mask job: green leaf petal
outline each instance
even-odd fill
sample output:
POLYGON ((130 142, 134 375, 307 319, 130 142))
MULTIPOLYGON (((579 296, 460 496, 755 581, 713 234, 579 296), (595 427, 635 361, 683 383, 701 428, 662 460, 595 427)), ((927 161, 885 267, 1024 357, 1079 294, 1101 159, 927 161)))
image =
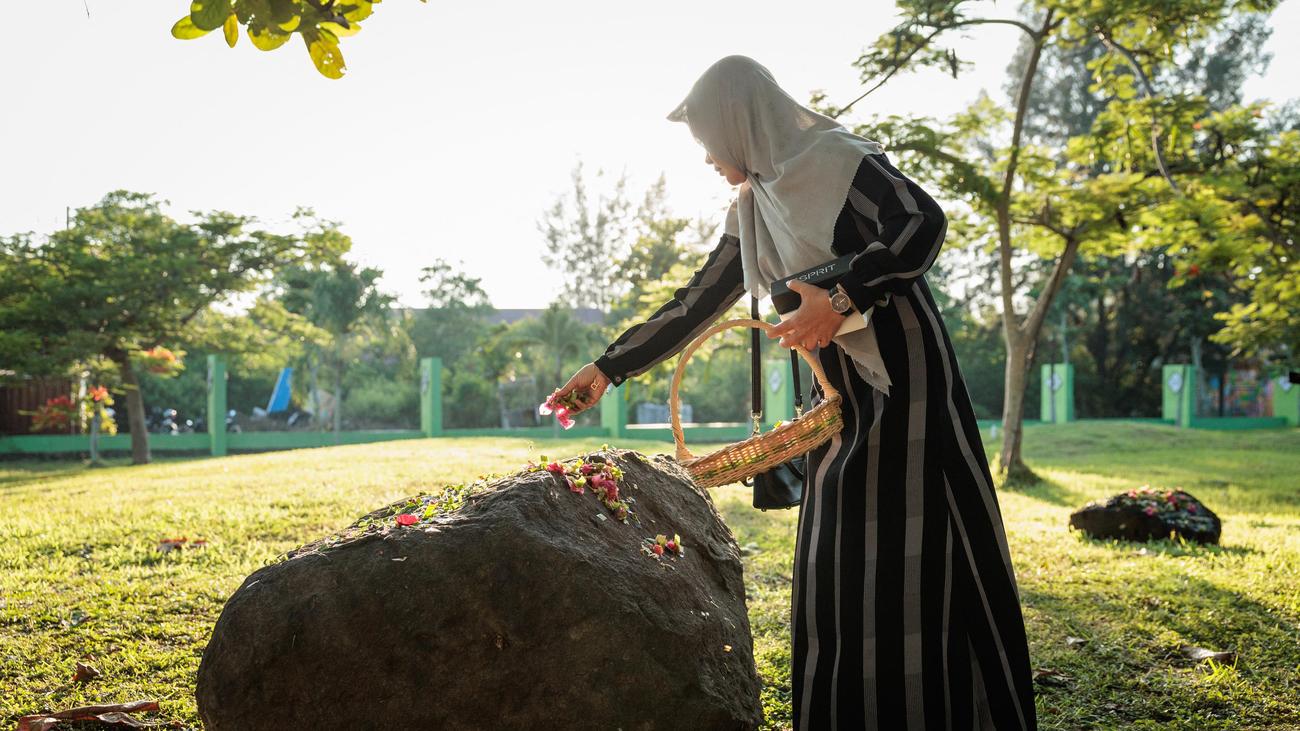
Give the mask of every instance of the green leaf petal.
POLYGON ((186 16, 176 22, 170 31, 173 37, 178 39, 185 40, 195 39, 206 35, 208 31, 197 28, 193 23, 190 17, 186 16))
POLYGON ((210 31, 220 27, 225 23, 226 19, 232 12, 230 0, 194 0, 191 4, 190 16, 195 27, 205 31, 210 31))

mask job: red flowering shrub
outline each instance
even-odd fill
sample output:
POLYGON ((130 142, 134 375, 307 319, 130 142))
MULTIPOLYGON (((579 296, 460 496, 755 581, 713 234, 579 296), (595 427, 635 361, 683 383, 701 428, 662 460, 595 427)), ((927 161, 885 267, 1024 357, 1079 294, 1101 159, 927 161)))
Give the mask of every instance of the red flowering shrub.
POLYGON ((183 359, 184 351, 173 351, 160 345, 137 354, 136 359, 140 366, 151 373, 164 376, 173 376, 184 370, 183 359))
POLYGON ((66 394, 48 399, 42 406, 32 412, 22 412, 32 416, 31 432, 46 432, 67 431, 71 425, 73 417, 77 414, 77 408, 72 399, 66 394))

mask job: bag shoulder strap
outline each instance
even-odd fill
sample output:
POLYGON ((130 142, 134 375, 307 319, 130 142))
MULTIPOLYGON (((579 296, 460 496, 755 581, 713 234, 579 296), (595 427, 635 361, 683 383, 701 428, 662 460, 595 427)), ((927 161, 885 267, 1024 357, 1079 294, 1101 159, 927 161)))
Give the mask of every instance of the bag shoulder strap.
MULTIPOLYGON (((761 359, 761 334, 755 327, 751 332, 751 417, 753 421, 753 433, 759 433, 764 412, 762 390, 761 359)), ((790 349, 791 368, 795 413, 796 418, 803 415, 803 397, 800 372, 801 361, 795 349, 790 349)), ((758 298, 751 295, 751 319, 760 320, 758 298)))

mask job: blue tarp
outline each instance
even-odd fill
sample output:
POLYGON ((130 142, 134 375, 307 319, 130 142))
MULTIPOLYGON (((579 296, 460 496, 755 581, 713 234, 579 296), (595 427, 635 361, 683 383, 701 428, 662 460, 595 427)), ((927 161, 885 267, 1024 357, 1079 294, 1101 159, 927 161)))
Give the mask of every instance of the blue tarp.
POLYGON ((267 407, 267 413, 272 414, 287 410, 290 402, 292 367, 285 367, 278 377, 267 407))

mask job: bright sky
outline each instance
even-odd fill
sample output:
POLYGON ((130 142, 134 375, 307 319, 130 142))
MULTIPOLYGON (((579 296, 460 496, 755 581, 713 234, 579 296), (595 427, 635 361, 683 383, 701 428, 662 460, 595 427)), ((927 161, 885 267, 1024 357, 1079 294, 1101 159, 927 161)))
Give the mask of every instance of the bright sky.
MULTIPOLYGON (((350 71, 341 81, 318 76, 298 39, 271 54, 256 51, 244 36, 233 51, 215 34, 187 43, 170 38, 170 25, 188 9, 188 0, 46 0, 10 4, 0 49, 0 141, 0 234, 62 227, 66 206, 86 206, 116 187, 155 193, 179 216, 192 209, 224 209, 280 225, 299 204, 342 223, 355 242, 355 259, 386 270, 385 286, 407 304, 420 305, 418 271, 438 256, 460 263, 483 282, 497 307, 542 307, 554 297, 539 256, 543 245, 535 223, 557 194, 567 192, 573 163, 629 173, 634 193, 665 172, 675 213, 716 215, 731 197, 683 126, 663 119, 712 60, 743 52, 765 64, 796 99, 806 100, 811 89, 825 89, 833 102, 844 103, 861 92, 852 62, 863 47, 894 24, 893 2, 803 0, 795 13, 787 0, 667 0, 639 4, 589 0, 525 3, 389 0, 342 46, 350 71)), ((977 68, 956 80, 937 74, 896 79, 868 99, 872 109, 939 115, 957 110, 984 88, 1000 95, 1017 30, 986 25, 966 45, 977 68)), ((1290 0, 1275 13, 1271 74, 1249 83, 1247 98, 1300 97, 1293 70, 1300 67, 1300 2, 1290 0)))

